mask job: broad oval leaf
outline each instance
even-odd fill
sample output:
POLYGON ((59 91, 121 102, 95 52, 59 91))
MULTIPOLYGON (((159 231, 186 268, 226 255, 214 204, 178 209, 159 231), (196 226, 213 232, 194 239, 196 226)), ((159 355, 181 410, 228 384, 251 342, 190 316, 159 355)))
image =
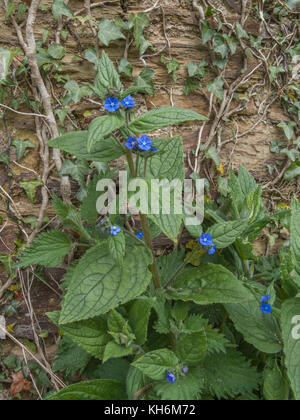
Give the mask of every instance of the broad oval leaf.
POLYGON ((179 362, 178 358, 171 350, 165 349, 159 349, 145 354, 135 361, 132 365, 137 368, 143 373, 149 377, 156 380, 164 380, 167 370, 175 367, 179 362))
POLYGON ((87 149, 90 153, 92 149, 96 144, 96 143, 100 142, 114 131, 124 126, 124 122, 123 118, 116 114, 112 114, 110 115, 105 115, 94 119, 90 125, 88 130, 87 149))
POLYGON ((188 121, 207 121, 208 118, 194 111, 182 108, 170 107, 162 107, 150 111, 138 118, 129 125, 129 128, 133 131, 137 133, 147 133, 165 127, 181 123, 188 121))
POLYGON ((115 380, 105 379, 102 379, 85 382, 80 382, 76 384, 68 386, 57 393, 46 399, 52 401, 58 400, 77 401, 116 400, 126 400, 127 398, 125 391, 123 388, 125 386, 120 382, 115 380))
POLYGON ((220 250, 227 247, 234 243, 235 241, 245 230, 247 228, 248 222, 244 220, 238 220, 236 221, 226 221, 218 223, 209 228, 208 231, 213 237, 214 245, 215 243, 220 250))
POLYGON ((60 324, 67 324, 73 322, 91 318, 105 313, 114 308, 135 298, 145 291, 151 279, 151 274, 147 267, 152 263, 153 259, 151 252, 147 248, 132 245, 128 240, 124 263, 121 267, 116 264, 105 244, 103 242, 87 251, 78 264, 75 270, 65 298, 60 319, 60 324))

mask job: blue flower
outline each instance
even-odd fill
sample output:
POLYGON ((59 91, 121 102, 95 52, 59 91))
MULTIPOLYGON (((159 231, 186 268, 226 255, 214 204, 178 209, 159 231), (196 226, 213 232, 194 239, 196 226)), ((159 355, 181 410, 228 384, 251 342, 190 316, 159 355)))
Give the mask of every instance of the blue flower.
POLYGON ((208 253, 210 255, 214 255, 216 251, 217 245, 213 245, 209 248, 208 253))
POLYGON ((157 152, 158 150, 158 148, 152 147, 151 148, 152 153, 153 152, 157 152))
POLYGON ((143 239, 144 235, 144 233, 142 232, 140 232, 136 234, 136 238, 137 238, 141 240, 143 239))
POLYGON ((269 295, 265 296, 262 296, 261 301, 262 304, 268 303, 271 298, 271 296, 269 295))
POLYGON ((172 373, 168 371, 166 375, 166 380, 171 383, 174 383, 176 380, 176 376, 172 373))
POLYGON ((136 104, 135 100, 131 97, 133 96, 128 96, 124 98, 121 102, 122 106, 123 106, 127 109, 129 109, 135 106, 136 104))
POLYGON ((204 246, 211 246, 213 243, 213 239, 211 234, 207 234, 203 233, 200 239, 200 244, 204 246))
POLYGON ((113 112, 117 111, 120 107, 120 103, 118 99, 114 97, 108 97, 105 102, 104 107, 107 111, 112 112, 113 112))
POLYGON ((126 142, 125 145, 127 148, 131 150, 135 148, 137 141, 136 137, 129 137, 126 142))
POLYGON ((139 148, 143 151, 149 151, 151 149, 152 145, 152 140, 146 135, 142 135, 138 140, 138 144, 139 148))
POLYGON ((182 369, 183 373, 187 374, 189 370, 189 368, 187 367, 185 367, 182 369))
POLYGON ((272 309, 271 305, 267 304, 262 304, 260 308, 261 311, 266 314, 272 313, 272 309))
POLYGON ((121 228, 117 226, 110 226, 110 233, 112 236, 116 236, 121 232, 121 228))

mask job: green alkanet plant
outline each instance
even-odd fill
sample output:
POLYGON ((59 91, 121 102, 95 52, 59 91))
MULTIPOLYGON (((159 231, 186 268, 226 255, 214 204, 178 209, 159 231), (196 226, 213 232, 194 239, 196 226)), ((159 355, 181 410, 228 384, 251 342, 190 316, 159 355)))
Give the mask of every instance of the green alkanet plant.
POLYGON ((87 131, 69 132, 47 143, 51 147, 58 148, 100 169, 91 180, 81 201, 80 212, 73 206, 53 196, 53 206, 64 228, 41 233, 22 254, 17 265, 21 267, 38 264, 48 267, 57 267, 74 247, 78 258, 69 268, 62 281, 64 293, 61 311, 47 314, 63 334, 65 348, 78 351, 81 375, 91 380, 72 385, 49 397, 53 400, 66 399, 150 399, 172 400, 221 398, 226 399, 300 399, 300 337, 299 333, 300 303, 300 204, 294 199, 291 208, 271 214, 264 208, 261 188, 242 165, 237 175, 230 169, 229 179, 221 178, 217 205, 206 196, 203 225, 189 226, 185 214, 164 213, 161 200, 159 214, 146 214, 140 211, 138 228, 129 224, 131 215, 111 214, 104 216, 97 213, 96 206, 100 194, 96 187, 103 178, 113 178, 117 175, 105 165, 125 156, 128 175, 131 179, 142 179, 149 183, 154 178, 160 180, 184 179, 184 157, 181 137, 163 138, 148 137, 152 131, 189 121, 205 121, 205 117, 193 111, 171 107, 156 108, 139 116, 134 94, 148 92, 149 86, 140 85, 124 89, 118 73, 105 51, 97 63, 98 71, 93 89, 104 105, 105 113, 92 121, 87 131), (263 229, 276 221, 290 230, 291 236, 281 253, 280 272, 273 270, 274 260, 260 258, 254 252, 253 243, 263 229), (157 257, 152 241, 162 233, 174 242, 174 251, 157 257), (176 244, 183 226, 194 239, 191 253, 187 254, 176 244))

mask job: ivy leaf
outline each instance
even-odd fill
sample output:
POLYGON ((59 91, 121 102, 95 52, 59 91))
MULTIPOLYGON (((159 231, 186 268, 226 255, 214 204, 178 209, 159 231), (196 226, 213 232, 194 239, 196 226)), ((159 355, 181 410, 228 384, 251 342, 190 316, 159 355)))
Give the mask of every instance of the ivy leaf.
POLYGON ((279 74, 285 72, 285 69, 281 66, 269 66, 270 76, 271 82, 272 82, 276 79, 277 79, 279 74))
POLYGON ((139 369, 139 370, 150 378, 156 380, 161 380, 165 379, 165 376, 168 369, 175 368, 179 361, 175 354, 171 350, 165 349, 159 349, 145 354, 135 361, 132 365, 133 366, 139 369))
POLYGON ((107 344, 111 339, 110 335, 107 332, 107 326, 105 320, 102 318, 97 318, 78 322, 66 325, 60 325, 59 323, 60 311, 49 313, 46 314, 57 327, 67 336, 78 345, 84 349, 88 353, 97 358, 101 360, 103 357, 104 351, 107 344))
POLYGON ((177 70, 179 69, 180 65, 173 57, 171 60, 172 61, 165 59, 167 58, 162 55, 161 57, 161 61, 166 67, 168 71, 168 74, 172 74, 173 80, 176 84, 177 78, 177 70))
POLYGON ((88 152, 90 153, 92 149, 97 143, 102 141, 104 137, 106 137, 112 133, 112 132, 117 130, 124 126, 125 123, 123 118, 118 115, 115 114, 111 115, 105 115, 94 119, 90 125, 88 130, 87 147, 88 152))
POLYGON ((225 40, 226 40, 229 47, 232 55, 234 55, 237 49, 238 45, 238 40, 236 38, 228 36, 229 35, 225 34, 223 36, 225 40))
POLYGON ((119 27, 114 24, 112 20, 108 19, 102 19, 98 25, 99 30, 98 35, 98 36, 101 41, 105 46, 109 46, 109 43, 114 40, 122 39, 126 39, 126 38, 119 28, 119 27))
POLYGON ((141 57, 152 44, 148 41, 145 38, 143 34, 144 30, 148 25, 149 27, 149 19, 146 13, 138 13, 134 18, 134 30, 133 32, 136 45, 139 50, 140 55, 141 57))
POLYGON ((92 147, 90 153, 87 151, 87 147, 88 131, 77 131, 75 132, 70 132, 51 140, 47 144, 48 146, 62 150, 80 159, 98 162, 108 162, 116 159, 120 157, 124 152, 122 148, 116 139, 112 137, 103 139, 92 147))
POLYGON ((16 265, 19 267, 25 267, 36 264, 43 265, 47 267, 55 267, 61 265, 63 257, 65 257, 70 251, 72 247, 72 242, 68 236, 63 232, 57 230, 53 230, 48 232, 41 234, 33 240, 29 248, 26 248, 23 253, 22 252, 20 262, 16 265))
POLYGON ((246 38, 244 39, 249 39, 249 35, 248 34, 243 28, 239 22, 236 22, 237 37, 240 39, 246 38))
POLYGON ((105 379, 101 379, 85 382, 80 382, 76 384, 68 386, 57 393, 47 398, 47 400, 52 401, 66 400, 67 401, 83 401, 116 400, 126 400, 127 398, 125 391, 123 389, 123 383, 115 380, 105 379))
POLYGON ((296 123, 294 122, 285 123, 287 122, 282 122, 278 124, 277 127, 282 128, 288 140, 291 140, 294 134, 294 128, 296 125, 296 123))
POLYGON ((244 301, 253 300, 253 296, 243 284, 231 272, 221 265, 210 264, 206 264, 199 267, 186 270, 180 275, 178 277, 174 287, 168 289, 169 296, 176 300, 192 301, 200 305, 207 305, 217 303, 239 303, 244 301))
POLYGON ((287 368, 289 378, 296 400, 300 400, 300 298, 296 298, 285 301, 282 306, 281 315, 281 323, 283 335, 285 359, 285 364, 287 368))
POLYGON ((162 128, 188 121, 207 121, 208 118, 194 111, 186 109, 173 107, 162 107, 150 111, 138 118, 129 125, 129 128, 133 131, 137 133, 146 133, 162 128))
POLYGON ((153 85, 153 80, 155 73, 152 69, 148 68, 145 68, 139 75, 135 80, 135 87, 137 88, 141 88, 141 91, 144 92, 148 93, 150 95, 154 96, 155 92, 154 83, 153 85))
POLYGON ((33 179, 34 180, 27 181, 29 180, 24 180, 19 182, 20 187, 22 187, 25 191, 28 198, 33 205, 35 201, 36 191, 36 189, 41 186, 43 186, 43 182, 42 181, 33 179))
POLYGON ((213 38, 214 34, 215 34, 214 30, 210 29, 208 25, 208 22, 204 20, 201 21, 202 27, 202 44, 204 45, 213 38))
POLYGON ((177 342, 176 349, 176 354, 182 362, 191 365, 198 365, 201 360, 206 356, 207 350, 207 338, 204 330, 189 334, 181 334, 177 342))
POLYGON ((66 52, 65 48, 62 45, 54 43, 50 45, 47 51, 50 56, 55 59, 60 60, 65 56, 66 52))
MULTIPOLYGON (((132 65, 127 59, 123 58, 120 61, 120 63, 118 69, 119 73, 123 73, 130 77, 131 76, 133 71, 133 67, 132 65)), ((125 97, 127 96, 126 94, 125 97)))
POLYGON ((68 175, 72 177, 73 179, 77 181, 81 188, 86 188, 85 180, 85 176, 90 170, 89 166, 86 161, 78 161, 75 163, 70 160, 64 160, 60 173, 62 174, 60 175, 68 175))
POLYGON ((3 48, 0 48, 0 82, 5 81, 9 73, 9 70, 14 56, 18 54, 17 50, 11 50, 3 48))
POLYGON ((208 233, 212 235, 214 243, 220 249, 226 248, 235 242, 238 237, 242 235, 246 228, 248 224, 248 222, 244 220, 233 221, 221 222, 214 225, 208 229, 208 233))
POLYGON ((298 161, 291 164, 291 166, 285 171, 284 175, 284 179, 288 181, 290 181, 299 176, 300 174, 300 161, 298 161))
POLYGON ((213 50, 216 54, 220 54, 223 60, 226 56, 227 57, 228 52, 228 48, 225 41, 223 36, 222 36, 219 35, 214 37, 214 43, 213 50))
POLYGON ((285 154, 292 162, 295 162, 298 158, 300 154, 300 152, 298 150, 294 149, 289 149, 285 148, 281 150, 281 153, 285 154))
POLYGON ((67 99, 67 103, 68 101, 72 101, 76 104, 79 103, 82 98, 89 95, 89 89, 86 87, 79 87, 78 83, 76 81, 70 80, 72 81, 67 82, 64 87, 69 92, 68 96, 70 97, 68 98, 67 99))
POLYGON ((52 12, 55 19, 58 20, 61 16, 65 16, 71 18, 73 17, 73 13, 71 11, 66 5, 64 0, 54 0, 52 7, 52 12))
POLYGON ((152 256, 150 251, 143 247, 137 247, 133 245, 128 241, 126 249, 126 253, 122 267, 117 266, 103 242, 88 250, 76 267, 64 302, 60 320, 60 324, 67 324, 73 322, 91 318, 105 313, 114 308, 135 298, 145 291, 151 279, 151 275, 147 267, 152 263, 152 256))
POLYGON ((226 309, 235 327, 243 336, 246 341, 251 344, 259 350, 265 353, 272 354, 276 354, 282 350, 282 346, 280 342, 280 338, 278 337, 275 322, 272 316, 267 316, 261 312, 259 303, 255 301, 253 302, 249 302, 232 305, 226 305, 226 309))
POLYGON ((218 169, 220 166, 221 161, 220 160, 219 154, 216 148, 212 146, 208 150, 205 154, 206 158, 213 160, 213 161, 218 169))
POLYGON ((9 165, 10 163, 10 159, 7 153, 8 152, 2 152, 4 153, 0 153, 0 163, 5 163, 3 164, 9 165))
POLYGON ((224 95, 224 81, 221 76, 219 76, 212 82, 207 85, 207 89, 215 95, 218 99, 222 100, 224 95))
POLYGON ((117 264, 121 266, 123 262, 126 250, 125 236, 123 232, 121 232, 116 236, 110 236, 108 240, 108 247, 111 255, 116 262, 117 264))

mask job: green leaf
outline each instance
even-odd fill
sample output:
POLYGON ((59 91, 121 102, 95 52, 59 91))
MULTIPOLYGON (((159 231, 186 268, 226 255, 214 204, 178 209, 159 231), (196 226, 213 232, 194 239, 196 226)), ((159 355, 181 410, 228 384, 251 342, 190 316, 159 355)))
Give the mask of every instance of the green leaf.
POLYGON ((35 264, 43 265, 47 267, 55 267, 61 265, 63 257, 65 257, 70 251, 72 247, 72 242, 68 236, 63 232, 57 230, 54 230, 41 234, 33 240, 29 248, 26 248, 22 254, 20 262, 18 263, 18 267, 26 267, 30 265, 35 264))
POLYGON ((157 265, 161 282, 163 286, 167 284, 176 274, 183 265, 184 261, 185 251, 184 249, 180 250, 176 250, 172 253, 165 255, 159 256, 157 259, 157 265))
POLYGON ((102 379, 85 382, 81 382, 67 387, 55 394, 48 398, 47 400, 53 401, 57 400, 78 401, 121 400, 126 400, 127 398, 125 391, 123 390, 123 386, 121 382, 113 380, 105 379, 102 379))
POLYGON ((91 358, 84 349, 81 348, 67 337, 63 337, 59 344, 57 354, 54 362, 54 366, 53 371, 58 373, 58 371, 67 375, 73 375, 77 372, 80 376, 84 370, 89 362, 91 358))
POLYGON ((110 236, 108 240, 108 247, 111 255, 117 264, 121 266, 123 262, 126 250, 125 236, 123 232, 121 232, 116 236, 110 236))
POLYGON ((245 230, 248 224, 248 222, 244 220, 233 221, 221 222, 214 225, 208 229, 207 233, 209 233, 212 235, 214 243, 220 249, 226 248, 235 242, 238 237, 240 237, 245 230))
POLYGON ((150 95, 154 96, 155 92, 154 83, 153 85, 153 80, 155 73, 152 69, 148 68, 145 68, 135 80, 135 87, 141 89, 141 92, 145 92, 149 94, 150 95))
POLYGON ((66 325, 60 325, 59 322, 60 313, 57 310, 56 312, 48 313, 46 314, 63 333, 78 345, 84 349, 88 353, 100 360, 103 359, 104 350, 107 344, 111 339, 111 337, 107 332, 107 326, 105 320, 101 318, 97 318, 78 322, 66 325))
POLYGON ((204 45, 213 38, 215 32, 213 31, 215 30, 210 29, 208 25, 208 22, 204 20, 201 21, 202 27, 202 44, 204 45))
POLYGON ((219 154, 216 148, 214 147, 210 147, 208 151, 205 154, 206 158, 213 160, 213 161, 218 169, 219 167, 221 162, 220 159, 219 154))
POLYGON ((99 30, 98 35, 98 36, 101 41, 105 46, 109 46, 109 43, 114 40, 123 39, 127 39, 124 35, 116 25, 109 19, 102 19, 98 25, 99 30))
POLYGON ((134 26, 133 29, 134 37, 136 45, 139 50, 140 57, 141 57, 152 44, 148 41, 145 38, 143 34, 144 30, 149 24, 150 23, 148 17, 146 13, 138 13, 134 18, 133 22, 134 26))
POLYGON ((86 197, 82 200, 82 204, 80 210, 81 215, 82 219, 89 223, 90 224, 95 224, 99 216, 99 214, 97 210, 97 201, 99 197, 102 193, 101 191, 97 191, 97 185, 100 178, 98 176, 94 176, 94 177, 90 183, 89 183, 86 197))
POLYGON ((281 73, 284 73, 285 71, 284 67, 280 66, 269 66, 270 76, 271 83, 272 82, 279 77, 277 76, 281 73))
MULTIPOLYGON (((123 73, 130 77, 131 76, 133 71, 133 67, 132 65, 127 59, 123 58, 120 61, 120 63, 118 69, 119 73, 123 73)), ((127 96, 126 94, 125 97, 127 96)))
POLYGON ((247 33, 243 28, 239 22, 236 22, 237 37, 240 39, 244 38, 249 39, 249 35, 247 33))
POLYGON ((181 334, 177 342, 176 349, 176 354, 181 361, 181 362, 185 363, 189 365, 198 365, 201 360, 206 356, 207 350, 207 340, 206 335, 204 330, 189 334, 181 334))
POLYGON ((294 134, 294 128, 296 125, 296 123, 294 122, 285 123, 287 122, 282 122, 278 124, 277 127, 282 128, 288 140, 291 140, 294 134))
POLYGON ((221 76, 219 76, 212 82, 207 85, 207 89, 215 95, 218 99, 222 100, 224 95, 224 81, 221 76))
POLYGON ((135 394, 145 386, 151 382, 152 381, 138 369, 132 366, 130 366, 127 376, 126 381, 126 387, 128 398, 129 400, 133 400, 135 396, 135 394))
POLYGON ((173 58, 172 57, 171 61, 167 59, 162 54, 161 59, 161 61, 166 67, 168 71, 168 74, 172 74, 173 78, 173 80, 176 84, 177 78, 177 70, 179 69, 180 65, 180 63, 173 58))
POLYGON ((94 145, 89 153, 87 150, 88 131, 77 131, 75 132, 70 132, 51 140, 47 143, 49 147, 57 148, 66 152, 81 159, 89 160, 99 162, 108 162, 116 159, 120 157, 124 152, 122 148, 115 138, 112 137, 103 139, 99 142, 94 145))
POLYGON ((140 345, 144 344, 147 338, 148 326, 150 315, 153 304, 150 299, 141 297, 132 303, 128 312, 128 321, 136 337, 136 344, 140 345))
POLYGON ((117 358, 124 357, 130 355, 133 351, 131 347, 127 347, 118 344, 113 341, 110 341, 106 346, 103 357, 103 362, 105 362, 110 359, 113 358, 117 358))
POLYGON ((96 76, 95 84, 97 89, 101 95, 100 97, 105 100, 105 96, 109 93, 109 88, 114 88, 121 92, 122 86, 119 75, 114 66, 114 65, 106 53, 103 50, 101 59, 99 60, 97 78, 96 76))
POLYGON ((28 180, 24 180, 19 182, 20 187, 24 189, 28 198, 33 205, 35 203, 36 189, 41 186, 43 186, 43 182, 39 180, 34 179, 29 181, 28 180))
POLYGON ((71 11, 66 5, 64 0, 54 0, 52 7, 52 11, 53 15, 57 21, 61 16, 65 16, 71 18, 73 17, 73 13, 71 11))
POLYGON ((69 92, 69 97, 71 102, 72 101, 76 104, 80 102, 80 100, 84 97, 89 96, 90 91, 88 87, 84 86, 83 87, 79 87, 78 83, 76 81, 72 80, 71 80, 64 85, 65 89, 69 92))
POLYGON ((85 176, 89 173, 90 169, 88 164, 85 160, 83 161, 77 161, 75 164, 73 161, 69 160, 64 160, 60 173, 62 175, 68 175, 70 176, 79 183, 80 187, 86 189, 85 176))
POLYGON ((129 128, 133 131, 137 133, 145 133, 150 132, 156 130, 160 128, 166 127, 188 121, 206 121, 209 119, 194 111, 186 109, 173 107, 162 107, 150 111, 138 118, 129 125, 129 128))
POLYGON ((245 360, 244 356, 240 353, 234 350, 228 350, 226 354, 220 354, 212 355, 206 358, 203 363, 203 367, 199 369, 199 378, 203 378, 205 385, 204 389, 213 394, 218 398, 233 398, 244 393, 250 393, 257 389, 260 383, 261 377, 254 366, 252 368, 250 362, 245 360))
POLYGON ((126 253, 122 268, 116 265, 106 246, 102 243, 90 249, 82 258, 76 267, 63 306, 60 323, 65 324, 94 317, 105 313, 114 308, 135 298, 145 291, 151 279, 151 275, 148 269, 148 265, 152 264, 152 256, 150 251, 143 247, 138 247, 134 246, 128 241, 126 249, 126 253))
POLYGON ((139 369, 139 370, 150 378, 156 380, 161 380, 165 379, 165 376, 168 369, 175 368, 179 361, 175 354, 171 351, 167 349, 159 349, 145 354, 135 361, 132 365, 133 366, 139 369))
POLYGON ((192 301, 200 305, 207 305, 217 303, 240 303, 244 301, 253 300, 253 296, 243 284, 231 272, 221 265, 210 264, 206 264, 199 267, 188 269, 179 275, 175 284, 175 288, 169 289, 168 288, 169 296, 177 300, 192 301))
POLYGON ((62 45, 54 43, 50 45, 47 51, 50 56, 55 59, 60 60, 65 56, 66 52, 65 48, 62 45))
POLYGON ((298 270, 300 273, 300 226, 299 222, 300 218, 300 204, 296 199, 292 199, 292 213, 291 220, 290 235, 291 253, 293 262, 295 266, 298 270))
POLYGON ((1 153, 0 154, 0 163, 5 163, 3 164, 9 165, 10 163, 10 159, 7 153, 5 152, 1 153))
MULTIPOLYGON (((156 139, 152 142, 154 147, 158 148, 159 152, 155 154, 147 160, 147 166, 146 177, 152 179, 167 179, 171 181, 175 179, 180 179, 183 183, 184 177, 184 158, 182 138, 178 136, 176 137, 163 139, 156 139)), ((140 177, 144 175, 144 162, 141 162, 139 170, 140 177)))
POLYGON ((189 371, 187 375, 178 377, 176 378, 176 382, 172 384, 166 381, 153 384, 153 392, 160 397, 161 400, 181 401, 188 400, 197 400, 199 396, 199 392, 203 391, 204 382, 199 380, 193 369, 189 368, 189 371))
POLYGON ((297 177, 300 176, 300 161, 298 161, 294 163, 285 171, 284 175, 284 179, 287 181, 291 181, 297 177))
POLYGON ((296 400, 300 400, 300 298, 296 298, 285 301, 282 306, 281 315, 281 324, 284 344, 285 362, 286 368, 287 366, 288 375, 296 400))
POLYGON ((9 50, 4 48, 0 48, 0 86, 2 81, 4 83, 9 73, 9 70, 14 56, 18 54, 15 50, 9 50))
POLYGON ((263 393, 266 400, 271 401, 279 400, 280 401, 288 400, 289 394, 289 386, 287 381, 286 381, 277 365, 271 369, 271 368, 266 367, 264 371, 264 376, 263 393))
POLYGON ((94 119, 90 125, 88 130, 87 149, 90 154, 92 149, 97 143, 102 141, 104 137, 106 137, 115 131, 124 126, 125 123, 123 118, 116 114, 106 115, 94 119))
POLYGON ((233 322, 235 327, 243 336, 246 341, 262 352, 270 354, 274 354, 280 352, 282 349, 282 345, 278 336, 275 322, 272 314, 263 314, 260 309, 260 304, 255 301, 252 302, 242 303, 238 305, 236 304, 227 305, 225 306, 230 318, 233 322))

